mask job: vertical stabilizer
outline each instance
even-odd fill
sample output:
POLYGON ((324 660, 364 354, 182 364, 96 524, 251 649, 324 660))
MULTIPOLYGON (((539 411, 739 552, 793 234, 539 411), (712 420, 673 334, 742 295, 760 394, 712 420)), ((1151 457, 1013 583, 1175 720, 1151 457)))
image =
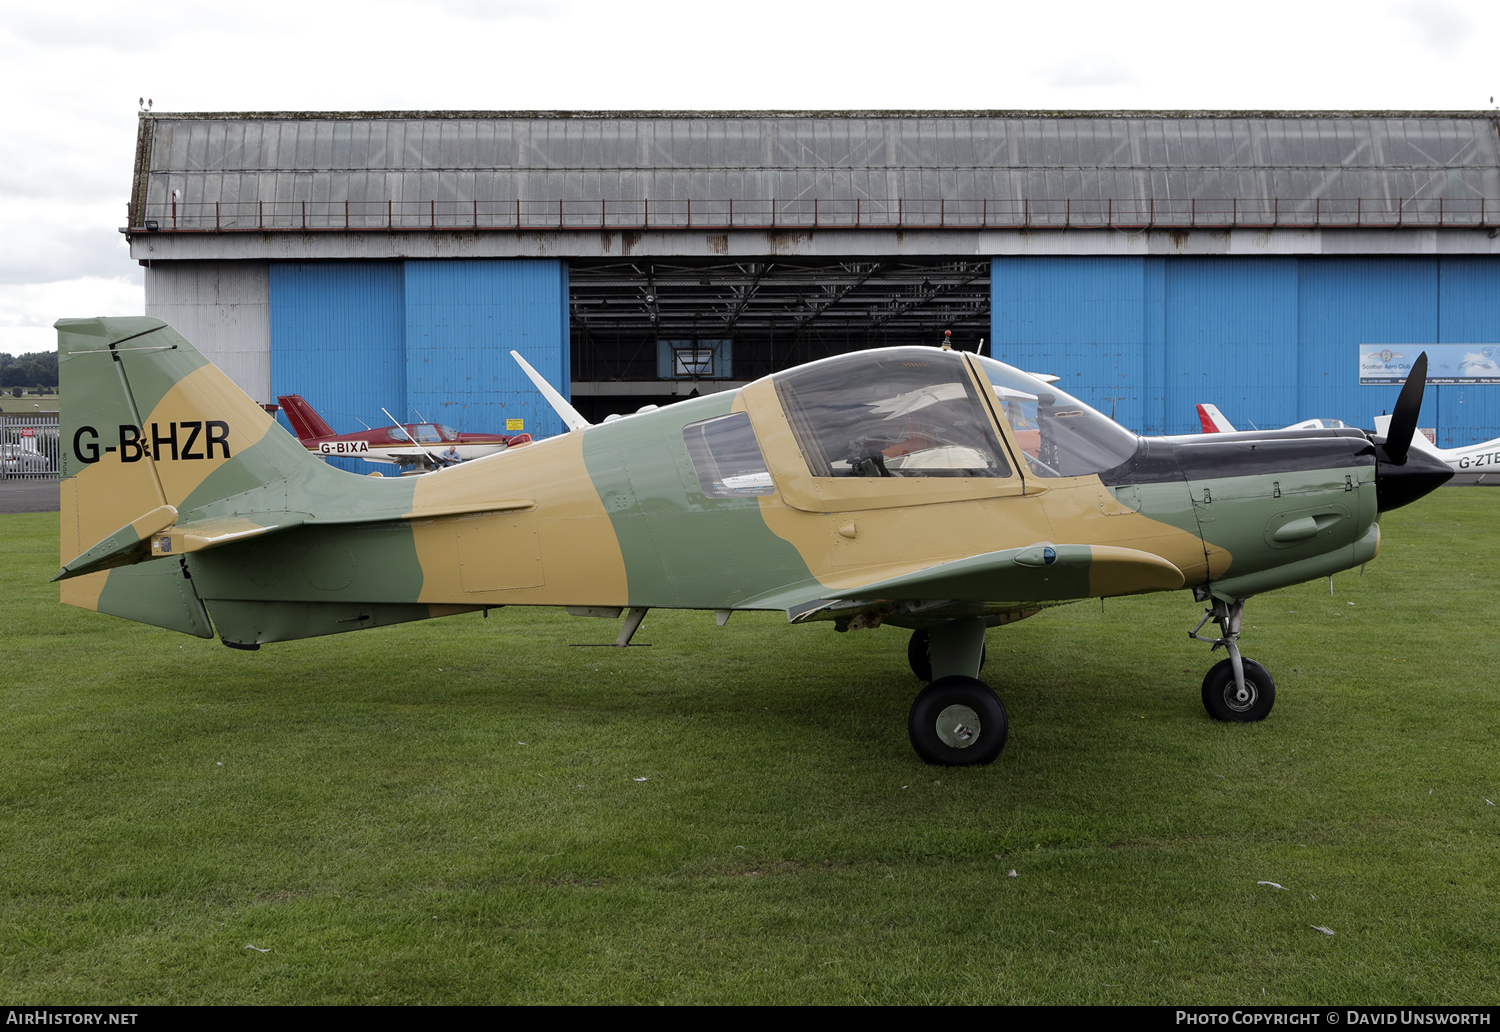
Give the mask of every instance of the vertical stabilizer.
POLYGON ((326 465, 295 441, 266 412, 164 322, 147 316, 58 321, 61 404, 61 597, 64 602, 204 636, 212 633, 185 566, 177 556, 152 559, 151 536, 196 520, 234 518, 250 528, 285 524, 289 510, 306 511, 313 494, 323 498, 319 512, 360 511, 375 486, 326 465))
POLYGON ((299 395, 293 394, 284 396, 278 396, 277 400, 299 440, 305 443, 311 440, 336 436, 336 431, 299 395))
POLYGON ((1231 433, 1236 431, 1233 426, 1214 404, 1200 403, 1197 408, 1202 433, 1231 433))

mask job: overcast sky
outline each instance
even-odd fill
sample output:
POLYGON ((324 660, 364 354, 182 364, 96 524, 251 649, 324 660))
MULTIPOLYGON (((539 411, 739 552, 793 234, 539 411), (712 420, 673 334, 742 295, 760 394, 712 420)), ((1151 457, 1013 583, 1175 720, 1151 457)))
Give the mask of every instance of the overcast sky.
POLYGON ((370 0, 357 4, 261 0, 253 4, 0 1, 0 81, 15 117, 0 139, 0 351, 19 353, 56 347, 51 322, 60 317, 142 312, 142 277, 116 228, 124 224, 140 97, 153 98, 156 111, 447 109, 1339 109, 1489 110, 1500 91, 1500 63, 1494 56, 1500 8, 1493 0, 1397 0, 1391 3, 1264 2, 1248 5, 1152 2, 908 2, 818 3, 765 0, 741 5, 633 0, 370 0))

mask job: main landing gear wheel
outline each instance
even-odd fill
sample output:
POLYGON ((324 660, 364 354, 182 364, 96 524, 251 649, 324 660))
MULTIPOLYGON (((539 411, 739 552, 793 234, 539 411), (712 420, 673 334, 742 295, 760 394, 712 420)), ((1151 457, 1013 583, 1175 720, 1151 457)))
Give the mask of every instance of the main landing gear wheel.
POLYGON ((1264 720, 1271 712, 1275 699, 1275 683, 1264 667, 1253 660, 1242 659, 1244 682, 1243 692, 1237 688, 1231 659, 1224 659, 1212 667, 1204 678, 1202 686, 1202 700, 1209 715, 1216 720, 1231 722, 1250 722, 1264 720))
POLYGON ((978 679, 961 676, 948 676, 933 682, 918 695, 909 713, 909 735, 914 749, 923 761, 929 764, 951 766, 988 764, 998 757, 1005 745, 1008 735, 1008 716, 1004 706, 990 687, 978 679))
MULTIPOLYGON (((920 681, 927 682, 932 681, 932 664, 930 652, 930 638, 927 630, 915 630, 909 639, 908 648, 908 660, 910 668, 920 681)), ((982 670, 987 659, 987 645, 981 650, 980 667, 982 670)))

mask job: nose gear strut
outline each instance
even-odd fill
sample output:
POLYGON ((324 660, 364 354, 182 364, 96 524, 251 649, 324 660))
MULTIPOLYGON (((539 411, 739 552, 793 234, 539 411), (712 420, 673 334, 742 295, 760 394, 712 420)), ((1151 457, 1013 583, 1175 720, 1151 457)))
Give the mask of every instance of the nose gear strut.
POLYGON ((1221 647, 1226 648, 1233 671, 1237 695, 1242 702, 1249 698, 1245 683, 1243 661, 1238 647, 1244 604, 1243 600, 1236 600, 1232 605, 1219 598, 1214 598, 1212 608, 1205 611, 1205 615, 1189 634, 1189 638, 1212 643, 1211 653, 1221 647), (1221 636, 1216 638, 1202 636, 1197 633, 1211 619, 1220 626, 1221 636))
POLYGON ((1275 685, 1265 668, 1255 661, 1242 657, 1238 645, 1244 606, 1243 599, 1230 602, 1214 597, 1211 607, 1189 634, 1189 638, 1212 643, 1211 652, 1224 646, 1229 657, 1210 669, 1203 682, 1203 702, 1210 716, 1218 720, 1240 722, 1262 720, 1269 713, 1274 703, 1275 685), (1220 629, 1220 637, 1203 636, 1198 633, 1212 619, 1220 629))

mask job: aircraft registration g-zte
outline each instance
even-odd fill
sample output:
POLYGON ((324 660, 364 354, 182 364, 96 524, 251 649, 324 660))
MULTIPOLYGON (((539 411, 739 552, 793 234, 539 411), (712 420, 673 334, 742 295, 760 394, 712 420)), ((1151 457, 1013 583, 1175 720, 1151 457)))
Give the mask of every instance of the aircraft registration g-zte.
POLYGON ((63 399, 62 600, 71 604, 208 638, 238 648, 509 605, 563 606, 580 615, 626 616, 617 644, 626 644, 649 607, 715 610, 722 625, 734 610, 782 610, 793 624, 827 620, 839 631, 893 625, 912 630, 908 660, 926 686, 910 708, 909 737, 922 760, 943 765, 990 763, 1004 747, 1009 721, 998 695, 979 679, 986 630, 1072 600, 1189 588, 1210 607, 1191 635, 1228 651, 1203 680, 1202 699, 1211 717, 1228 721, 1263 720, 1275 700, 1271 675, 1238 651, 1243 605, 1252 595, 1362 565, 1378 553, 1380 513, 1415 500, 1451 477, 1447 465, 1409 447, 1424 383, 1423 359, 1402 391, 1388 439, 1346 428, 1142 439, 1049 384, 989 358, 935 347, 897 347, 842 355, 788 369, 740 388, 591 426, 555 396, 570 433, 416 478, 365 478, 331 468, 312 456, 175 331, 152 317, 61 320, 58 324, 63 399), (1197 635, 1210 619, 1218 636, 1197 635))

